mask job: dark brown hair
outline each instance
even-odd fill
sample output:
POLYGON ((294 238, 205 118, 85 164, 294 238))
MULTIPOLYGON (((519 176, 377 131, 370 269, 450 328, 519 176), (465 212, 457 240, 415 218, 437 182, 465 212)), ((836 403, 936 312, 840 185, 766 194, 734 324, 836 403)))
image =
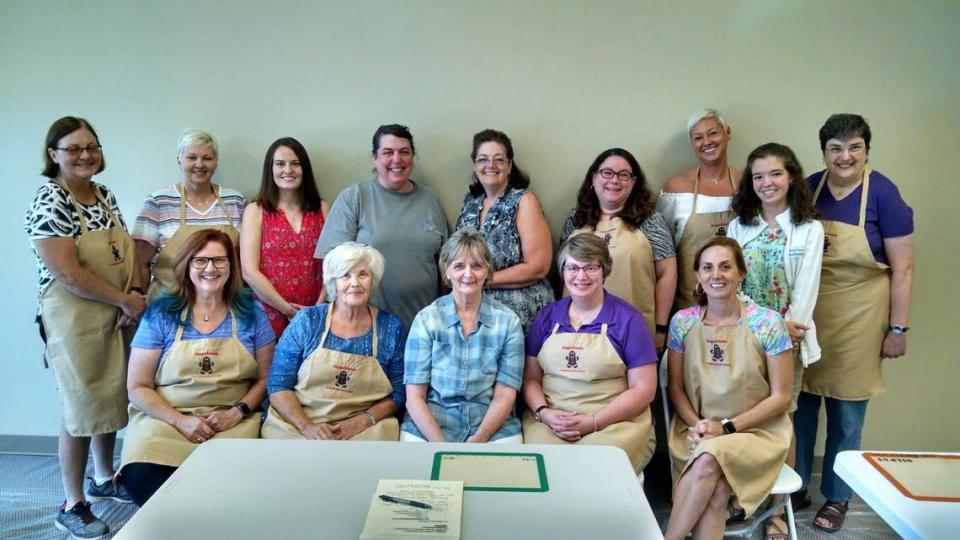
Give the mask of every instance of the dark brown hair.
MULTIPOLYGON (((504 149, 506 154, 506 158, 510 160, 512 164, 512 168, 507 182, 508 188, 526 189, 530 183, 529 177, 518 165, 514 160, 514 152, 510 138, 503 132, 491 129, 485 129, 475 134, 473 138, 473 148, 471 154, 471 160, 476 160, 478 148, 483 144, 489 142, 493 142, 501 145, 504 149)), ((470 194, 476 196, 484 193, 484 189, 474 171, 473 176, 473 181, 469 187, 470 194)))
POLYGON ((375 156, 380 147, 381 138, 386 135, 390 135, 408 140, 411 148, 411 152, 415 155, 415 149, 413 136, 408 127, 400 124, 389 124, 379 126, 372 138, 372 154, 375 156))
MULTIPOLYGON (((693 268, 695 272, 699 271, 702 254, 708 249, 714 247, 726 247, 732 252, 741 277, 745 276, 747 272, 747 268, 741 247, 737 241, 731 238, 724 236, 714 236, 702 247, 697 251, 694 261, 693 268)), ((707 298, 705 292, 701 292, 697 297, 698 304, 702 306, 707 304, 707 298)))
POLYGON ((825 151, 826 143, 831 139, 847 139, 855 137, 863 137, 867 153, 869 152, 872 135, 869 125, 861 115, 846 113, 832 114, 820 129, 818 134, 820 142, 821 150, 825 151))
POLYGON ((753 150, 749 155, 737 189, 732 200, 731 206, 743 226, 753 224, 761 212, 762 204, 753 187, 752 166, 756 160, 774 156, 780 159, 789 178, 789 185, 787 195, 787 204, 791 212, 791 221, 795 226, 816 219, 818 213, 812 199, 812 195, 801 165, 793 151, 785 145, 769 142, 753 150))
POLYGON ((614 156, 620 157, 627 161, 635 178, 631 191, 619 216, 627 225, 636 229, 653 214, 654 208, 653 198, 644 174, 638 162, 630 152, 621 148, 611 148, 599 154, 590 166, 580 187, 577 197, 577 204, 574 210, 573 219, 574 227, 579 228, 585 226, 595 227, 601 216, 601 210, 599 200, 593 188, 593 176, 598 171, 601 164, 608 158, 614 156))
MULTIPOLYGON (((56 178, 59 173, 59 165, 53 161, 49 154, 48 150, 52 149, 57 150, 57 144, 61 139, 74 132, 80 129, 86 129, 91 132, 97 141, 97 144, 100 144, 99 138, 95 130, 86 119, 72 116, 65 116, 55 121, 48 130, 43 155, 43 162, 44 166, 41 175, 52 179, 56 178)), ((100 166, 97 171, 97 175, 105 169, 105 159, 101 151, 100 160, 100 166)))
POLYGON ((314 212, 320 210, 322 200, 318 192, 312 166, 308 155, 302 144, 293 137, 284 137, 273 142, 267 150, 264 160, 262 178, 260 189, 256 200, 265 212, 276 212, 279 201, 279 189, 274 179, 273 166, 275 151, 281 147, 287 147, 293 151, 300 163, 302 170, 301 182, 297 192, 298 203, 304 212, 314 212))

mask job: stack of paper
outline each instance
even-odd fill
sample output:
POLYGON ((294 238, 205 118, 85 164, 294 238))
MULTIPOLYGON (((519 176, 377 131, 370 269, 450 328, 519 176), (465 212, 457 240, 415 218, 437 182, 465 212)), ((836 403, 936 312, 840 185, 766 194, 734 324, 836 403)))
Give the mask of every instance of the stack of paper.
POLYGON ((369 512, 360 539, 365 540, 380 540, 422 538, 445 540, 460 540, 463 486, 463 481, 389 480, 381 479, 372 498, 369 512))

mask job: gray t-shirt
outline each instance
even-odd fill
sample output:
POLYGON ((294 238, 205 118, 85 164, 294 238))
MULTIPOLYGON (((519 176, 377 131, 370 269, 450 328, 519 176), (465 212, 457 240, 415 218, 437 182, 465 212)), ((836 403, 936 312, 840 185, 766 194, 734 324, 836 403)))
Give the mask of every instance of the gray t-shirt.
POLYGON ((381 252, 385 259, 384 274, 371 299, 372 303, 398 316, 408 328, 417 313, 438 297, 438 273, 436 257, 448 234, 447 222, 437 197, 431 189, 415 183, 412 191, 405 193, 394 192, 383 188, 375 178, 354 184, 344 189, 335 200, 327 218, 315 251, 315 258, 323 258, 329 250, 343 242, 355 241, 372 246, 381 252))

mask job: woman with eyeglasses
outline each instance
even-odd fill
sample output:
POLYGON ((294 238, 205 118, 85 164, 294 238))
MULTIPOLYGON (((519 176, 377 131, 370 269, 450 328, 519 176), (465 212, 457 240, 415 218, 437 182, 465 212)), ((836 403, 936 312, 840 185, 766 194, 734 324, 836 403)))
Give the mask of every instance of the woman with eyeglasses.
POLYGON ((260 191, 256 199, 245 208, 241 230, 240 253, 243 277, 263 303, 275 333, 279 337, 299 310, 317 303, 323 289, 321 261, 313 257, 330 206, 320 198, 309 157, 303 145, 297 139, 286 137, 278 139, 268 147, 264 160, 260 191))
POLYGON ((160 295, 145 313, 132 344, 127 385, 130 402, 130 420, 123 446, 119 478, 137 505, 142 506, 200 444, 213 438, 255 438, 259 436, 261 414, 256 411, 266 395, 267 376, 274 350, 274 335, 266 314, 242 285, 238 267, 238 257, 229 235, 220 230, 203 229, 188 236, 173 259, 175 280, 173 291, 160 295))
POLYGON ((657 356, 645 322, 637 309, 604 289, 605 280, 611 273, 615 264, 605 242, 593 235, 574 235, 561 246, 557 260, 569 296, 542 309, 535 318, 527 335, 523 395, 528 408, 521 417, 525 443, 550 444, 589 444, 618 446, 627 453, 638 475, 652 456, 652 420, 649 406, 655 395, 657 356))
POLYGON ((673 242, 664 218, 655 210, 652 196, 642 169, 632 154, 623 148, 611 148, 600 153, 589 167, 578 194, 577 204, 566 221, 561 236, 561 243, 574 234, 591 233, 598 237, 608 246, 613 262, 613 270, 605 281, 605 287, 612 294, 624 299, 641 312, 658 351, 663 347, 676 286, 677 272, 673 242))
POLYGON ((697 303, 695 294, 696 276, 692 269, 694 256, 701 246, 713 236, 726 234, 728 223, 736 216, 730 209, 740 172, 728 164, 727 149, 732 132, 722 114, 714 109, 705 109, 692 114, 687 123, 687 130, 691 146, 699 163, 696 167, 668 180, 663 186, 657 202, 657 208, 671 227, 676 248, 678 279, 675 303, 676 309, 684 309, 697 303))
POLYGON ((106 168, 100 142, 92 126, 85 119, 69 116, 54 121, 47 133, 42 174, 49 179, 37 190, 23 224, 36 255, 39 274, 39 308, 37 316, 41 337, 46 343, 45 360, 53 367, 62 409, 62 420, 59 436, 59 461, 66 496, 54 525, 81 538, 107 534, 109 527, 92 513, 88 498, 130 502, 129 496, 110 481, 114 473, 113 454, 116 432, 127 424, 125 381, 128 337, 124 331, 138 320, 147 305, 135 269, 135 250, 112 191, 91 179, 106 168), (94 456, 94 474, 85 497, 83 482, 90 447, 94 456))
POLYGON ((538 199, 528 188, 530 179, 514 160, 514 152, 510 138, 502 132, 486 128, 474 135, 471 157, 474 162, 473 183, 464 199, 455 229, 471 228, 477 230, 486 238, 491 253, 494 272, 487 282, 487 293, 517 313, 525 332, 536 313, 544 306, 554 300, 553 290, 545 278, 551 264, 552 244, 549 229, 538 199))
POLYGON ((148 298, 152 302, 163 288, 171 292, 176 280, 173 270, 173 261, 180 247, 192 233, 202 229, 218 229, 229 235, 234 246, 238 245, 240 226, 246 199, 239 191, 214 184, 212 180, 219 161, 218 145, 212 134, 193 128, 183 131, 178 142, 177 162, 182 176, 181 181, 150 194, 145 200, 142 209, 135 222, 132 233, 136 245, 142 282, 150 284, 148 298))

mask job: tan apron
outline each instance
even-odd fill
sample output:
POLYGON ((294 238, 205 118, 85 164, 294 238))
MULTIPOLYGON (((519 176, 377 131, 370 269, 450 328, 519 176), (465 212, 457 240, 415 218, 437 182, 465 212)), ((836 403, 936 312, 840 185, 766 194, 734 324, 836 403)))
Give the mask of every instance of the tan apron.
MULTIPOLYGON (((76 437, 116 432, 127 424, 127 403, 126 380, 128 347, 131 335, 128 329, 114 329, 121 309, 115 306, 81 297, 71 292, 57 279, 49 284, 40 297, 40 308, 44 329, 47 336, 45 358, 54 369, 61 402, 64 427, 69 434, 76 437)), ((95 188, 97 199, 109 213, 113 226, 105 230, 90 231, 85 218, 72 192, 65 182, 53 181, 67 191, 79 218, 81 233, 76 245, 77 257, 81 266, 117 289, 129 292, 133 273, 135 254, 132 239, 120 224, 118 217, 95 188)))
MULTIPOLYGON (((756 337, 750 331, 741 305, 741 318, 736 326, 708 327, 700 321, 694 324, 685 340, 684 369, 684 388, 693 407, 701 418, 717 420, 731 418, 751 408, 771 394, 766 361, 756 337)), ((753 428, 701 441, 692 452, 687 437, 687 426, 677 414, 673 415, 668 439, 675 484, 695 458, 705 453, 711 454, 719 464, 727 481, 748 515, 754 512, 770 492, 786 457, 793 429, 785 412, 753 428)))
MULTIPOLYGON (((803 392, 844 400, 866 400, 885 391, 880 354, 889 323, 890 303, 890 274, 888 265, 877 262, 872 254, 864 228, 869 186, 870 168, 864 170, 858 226, 830 220, 821 220, 825 233, 824 252, 819 293, 814 313, 814 319, 822 352, 822 360, 807 367, 803 379, 803 392)), ((815 202, 827 180, 826 172, 813 195, 815 202)))
MULTIPOLYGON (((633 229, 629 227, 617 216, 608 221, 599 223, 595 229, 584 227, 576 230, 573 235, 591 232, 603 240, 608 247, 613 263, 612 273, 604 280, 604 288, 609 292, 627 301, 641 312, 651 337, 655 336, 655 295, 656 279, 652 248, 646 236, 639 228, 633 229)), ((563 296, 569 296, 565 287, 563 296)))
MULTIPOLYGON (((556 323, 551 334, 543 344, 537 359, 543 373, 542 386, 547 405, 552 408, 592 415, 599 412, 628 388, 626 366, 607 337, 607 324, 602 325, 600 334, 572 333, 557 333, 560 323, 556 323)), ((586 435, 576 442, 591 445, 607 445, 619 447, 627 453, 636 472, 640 472, 650 460, 655 444, 650 411, 649 406, 633 419, 613 424, 598 432, 586 435)), ((537 422, 531 411, 527 409, 522 416, 523 441, 529 444, 562 444, 568 442, 559 438, 544 424, 537 422)))
MULTIPOLYGON (((214 229, 226 233, 231 239, 234 245, 234 249, 238 249, 239 243, 239 231, 230 224, 218 225, 186 225, 186 198, 182 185, 178 185, 176 188, 180 197, 180 224, 177 230, 164 247, 160 250, 153 263, 151 269, 154 279, 148 290, 148 302, 152 302, 157 297, 161 288, 172 291, 176 281, 174 274, 174 262, 179 249, 193 233, 206 229, 214 229)), ((219 185, 214 184, 212 188, 216 197, 216 203, 226 212, 226 207, 219 193, 219 185)))
MULTIPOLYGON (((712 236, 726 236, 726 228, 735 215, 731 210, 719 212, 697 213, 696 209, 699 190, 699 166, 694 185, 692 210, 676 247, 676 252, 678 272, 678 283, 675 304, 675 310, 684 309, 698 303, 694 292, 697 282, 696 273, 693 266, 697 252, 712 236)), ((732 179, 732 168, 728 173, 732 192, 736 192, 732 179)))
MULTIPOLYGON (((170 352, 159 367, 155 377, 155 391, 180 413, 195 415, 232 407, 245 396, 258 377, 258 366, 254 357, 240 341, 237 334, 237 319, 235 313, 231 318, 231 338, 206 338, 182 341, 184 326, 179 326, 170 352)), ((148 415, 131 404, 129 409, 130 419, 123 445, 121 459, 122 465, 139 462, 178 467, 201 443, 186 439, 172 424, 148 415)), ((228 430, 216 433, 213 438, 258 438, 261 414, 255 413, 228 430)))
MULTIPOLYGON (((327 312, 324 330, 317 348, 308 355, 298 370, 298 381, 294 389, 297 398, 309 420, 315 423, 335 423, 364 412, 376 403, 392 394, 393 388, 377 359, 378 339, 375 308, 371 308, 372 328, 372 356, 346 353, 322 347, 330 331, 334 308, 332 303, 327 312)), ((271 403, 262 431, 263 438, 303 438, 298 429, 283 418, 271 403)), ((382 420, 354 436, 351 440, 397 441, 399 437, 399 424, 394 416, 382 420)))

